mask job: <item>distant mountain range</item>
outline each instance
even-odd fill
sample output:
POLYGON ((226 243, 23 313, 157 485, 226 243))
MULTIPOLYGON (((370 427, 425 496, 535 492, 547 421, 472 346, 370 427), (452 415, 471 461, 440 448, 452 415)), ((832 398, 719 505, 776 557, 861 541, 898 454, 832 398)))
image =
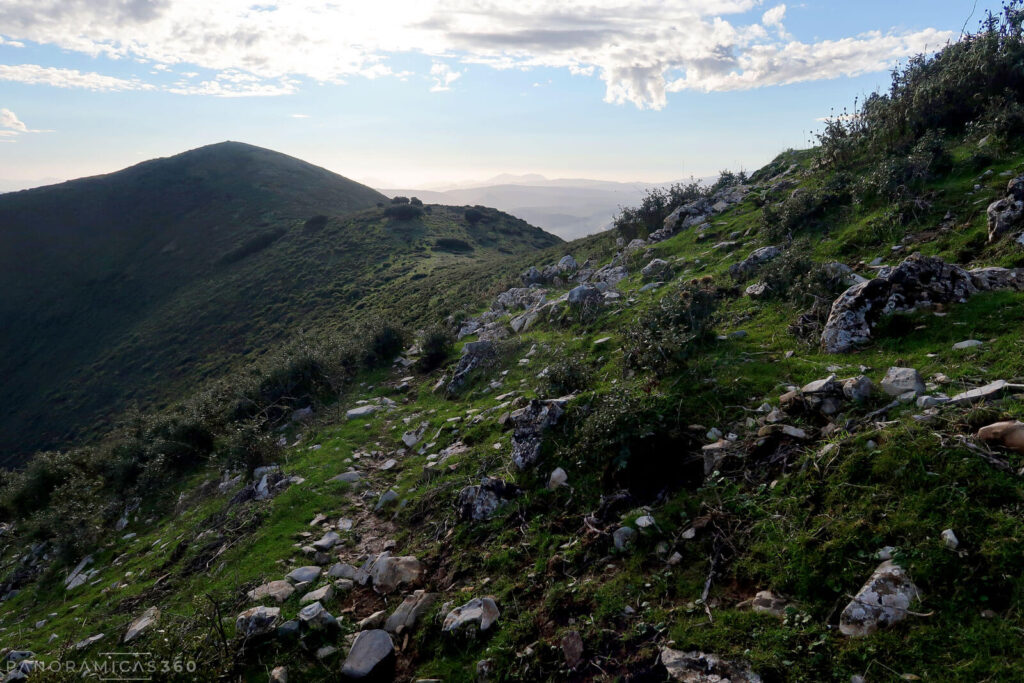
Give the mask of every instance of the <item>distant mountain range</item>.
POLYGON ((381 192, 389 196, 415 196, 426 202, 461 205, 465 204, 491 206, 519 217, 567 240, 573 239, 608 229, 621 207, 637 205, 650 187, 665 187, 672 183, 630 183, 585 179, 549 179, 537 174, 518 175, 502 174, 480 184, 470 183, 442 190, 382 189, 381 192))

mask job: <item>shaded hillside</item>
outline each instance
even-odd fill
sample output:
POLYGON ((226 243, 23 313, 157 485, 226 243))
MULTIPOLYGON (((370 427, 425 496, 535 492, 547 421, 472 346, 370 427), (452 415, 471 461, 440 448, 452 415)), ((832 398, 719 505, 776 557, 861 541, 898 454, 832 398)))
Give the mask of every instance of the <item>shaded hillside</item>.
POLYGON ((440 266, 530 250, 556 243, 558 239, 507 215, 484 211, 483 219, 470 224, 463 209, 434 208, 408 221, 384 216, 383 195, 340 176, 285 155, 239 143, 222 143, 142 164, 113 174, 0 196, 0 286, 7 295, 0 302, 0 388, 8 398, 0 417, 0 453, 19 453, 60 443, 79 428, 128 404, 175 396, 180 389, 327 317, 342 319, 389 282, 440 266))

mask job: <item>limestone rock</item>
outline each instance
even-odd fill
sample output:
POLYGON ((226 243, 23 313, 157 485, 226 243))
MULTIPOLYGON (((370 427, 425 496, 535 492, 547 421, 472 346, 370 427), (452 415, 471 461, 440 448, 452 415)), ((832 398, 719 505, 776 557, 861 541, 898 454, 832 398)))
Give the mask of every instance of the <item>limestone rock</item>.
POLYGON ((307 604, 313 602, 325 602, 331 599, 334 594, 334 588, 330 583, 318 589, 307 593, 300 598, 300 604, 307 604))
POLYGON ((887 560, 878 566, 870 578, 846 607, 840 617, 840 631, 847 636, 860 637, 869 635, 882 627, 890 626, 904 619, 912 603, 919 598, 919 591, 902 568, 891 560, 887 560))
POLYGON ((417 558, 413 556, 394 557, 387 551, 377 556, 368 570, 375 592, 382 594, 393 593, 399 586, 416 584, 423 573, 423 567, 417 558))
POLYGON ((161 613, 158 607, 154 606, 147 609, 142 615, 131 622, 123 638, 123 642, 127 644, 158 623, 161 613))
POLYGON ((406 597, 404 601, 386 621, 384 629, 390 633, 398 635, 412 628, 422 615, 434 605, 438 598, 438 594, 418 590, 406 597))
POLYGON ((890 367, 880 385, 883 391, 890 396, 900 396, 908 392, 914 392, 918 394, 924 393, 926 389, 925 382, 916 369, 899 367, 890 367))
POLYGON ((543 432, 556 423, 563 413, 564 400, 550 400, 542 401, 534 399, 526 407, 511 413, 510 420, 514 428, 512 440, 512 459, 517 468, 523 470, 539 461, 543 432))
POLYGON ((300 609, 297 617, 300 624, 311 630, 320 630, 330 628, 335 628, 338 626, 337 621, 319 602, 314 602, 300 609))
POLYGON ((1014 420, 998 422, 981 428, 976 436, 983 441, 995 443, 1024 455, 1024 422, 1014 420))
POLYGON ((744 664, 723 660, 718 656, 697 651, 685 652, 663 647, 660 657, 661 662, 672 679, 686 683, 724 683, 728 681, 732 683, 761 683, 761 678, 744 664))
POLYGON ((516 497, 520 493, 520 488, 499 478, 483 477, 479 485, 470 486, 461 490, 455 504, 458 516, 463 520, 469 520, 482 521, 490 518, 502 504, 516 497))
POLYGON ((280 614, 280 608, 274 607, 257 606, 244 611, 236 617, 236 636, 244 638, 252 638, 266 635, 274 631, 280 614))
POLYGON ((494 600, 488 596, 481 598, 475 598, 464 605, 456 608, 449 612, 444 621, 442 629, 445 632, 455 632, 467 628, 475 628, 481 632, 489 629, 499 617, 500 613, 494 600))
POLYGON ((995 201, 987 207, 987 213, 988 239, 990 243, 997 241, 1001 236, 1024 227, 1024 202, 1011 196, 995 201))
POLYGON ((249 599, 255 601, 260 601, 270 596, 279 603, 283 603, 294 593, 295 589, 289 581, 283 580, 275 580, 257 587, 247 593, 249 599))
POLYGON ((767 246, 756 249, 752 252, 742 261, 732 265, 729 269, 730 275, 737 279, 745 279, 750 277, 756 273, 765 264, 776 258, 781 254, 781 250, 775 246, 767 246))
POLYGON ((341 674, 343 678, 350 680, 362 680, 366 679, 383 680, 390 680, 394 667, 394 646, 390 635, 385 630, 376 629, 361 631, 356 637, 342 667, 341 674))
POLYGON ((306 566, 295 569, 285 576, 287 580, 294 584, 307 584, 316 581, 320 576, 322 572, 322 568, 317 566, 306 566))

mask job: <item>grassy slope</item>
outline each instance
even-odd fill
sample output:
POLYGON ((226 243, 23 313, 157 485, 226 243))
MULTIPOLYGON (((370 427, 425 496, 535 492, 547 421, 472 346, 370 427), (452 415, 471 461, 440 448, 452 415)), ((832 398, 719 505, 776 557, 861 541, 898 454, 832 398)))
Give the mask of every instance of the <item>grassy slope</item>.
MULTIPOLYGON (((851 356, 827 356, 795 340, 785 329, 796 313, 787 305, 731 298, 721 311, 718 333, 746 330, 747 337, 714 343, 678 373, 659 377, 623 372, 619 347, 625 329, 663 293, 640 293, 636 274, 620 285, 630 303, 608 309, 594 322, 558 327, 541 324, 523 335, 499 365, 452 402, 430 392, 436 376, 418 377, 409 396, 394 395, 384 382, 397 376, 381 371, 319 415, 316 425, 290 434, 286 469, 307 479, 268 503, 228 508, 224 497, 203 493, 203 473, 192 480, 184 513, 146 521, 146 510, 126 530, 140 534, 131 541, 113 540, 98 558, 102 581, 67 596, 56 571, 0 608, 5 643, 57 656, 60 648, 96 632, 121 635, 128 621, 152 603, 163 606, 165 631, 137 645, 160 653, 188 648, 228 667, 203 641, 210 637, 208 594, 229 617, 248 605, 243 591, 304 561, 293 544, 316 512, 359 520, 340 555, 347 560, 389 538, 427 563, 429 587, 455 603, 483 593, 496 595, 503 614, 491 638, 461 644, 442 638, 433 613, 401 647, 402 675, 473 681, 475 662, 490 657, 500 677, 528 680, 659 676, 653 666, 662 643, 749 660, 765 680, 843 681, 862 673, 870 680, 897 680, 905 674, 936 680, 1018 680, 1024 667, 1020 644, 1023 502, 1019 479, 990 467, 954 439, 997 417, 1024 417, 1024 403, 944 411, 933 425, 915 422, 910 406, 890 414, 891 423, 831 438, 838 447, 825 453, 822 441, 791 451, 784 466, 751 459, 745 479, 717 474, 699 487, 679 488, 650 505, 659 526, 626 554, 615 553, 607 536, 588 534, 583 522, 615 476, 614 453, 579 451, 573 429, 602 395, 629 399, 675 431, 693 423, 733 430, 763 401, 775 402, 786 386, 836 374, 855 375, 863 364, 876 383, 890 364, 916 366, 926 378, 943 371, 957 387, 1024 378, 1024 358, 1018 353, 1024 295, 999 293, 978 296, 940 318, 927 312, 894 318, 873 345, 851 356), (545 459, 536 471, 517 473, 508 461, 509 435, 499 427, 496 394, 515 389, 527 396, 549 393, 538 371, 572 355, 588 368, 592 383, 545 445, 545 459), (849 640, 833 629, 840 609, 871 572, 876 549, 891 544, 925 596, 917 617, 867 639, 849 640), (362 450, 397 448, 407 422, 429 421, 428 438, 440 429, 435 450, 459 438, 472 447, 438 478, 424 478, 425 455, 407 454, 396 472, 379 472, 360 462, 370 480, 367 496, 326 481, 362 450), (527 493, 488 524, 456 525, 450 504, 458 490, 484 474, 502 474, 521 484, 527 493), (789 597, 795 607, 784 620, 739 609, 736 604, 766 587, 789 597), (192 573, 182 571, 204 553, 197 534, 220 525, 239 529, 226 552, 192 573), (344 422, 342 411, 356 399, 392 394, 400 406, 368 421, 344 422), (581 632, 590 662, 581 672, 567 672, 557 643, 570 628, 581 632), (392 487, 407 501, 394 517, 367 514, 378 493, 392 487), (708 599, 711 619, 699 601, 715 550, 724 553, 708 599), (559 465, 569 473, 569 487, 546 491, 546 474, 559 465), (938 534, 951 526, 962 542, 959 554, 944 549, 938 534), (987 341, 979 350, 952 351, 951 343, 972 337, 987 341), (710 519, 691 541, 681 535, 697 518, 710 519), (506 371, 501 389, 487 390, 487 381, 506 371), (58 614, 39 630, 30 625, 50 612, 58 614), (672 567, 664 559, 676 550, 684 559, 672 567), (126 588, 107 588, 130 572, 126 588)), ((1005 246, 984 247, 984 208, 1006 182, 997 172, 1023 169, 1024 157, 1011 156, 993 166, 997 174, 973 192, 979 171, 964 158, 937 187, 932 209, 919 225, 934 225, 951 209, 957 226, 912 248, 982 265, 1012 264, 1020 257, 1005 246)), ((712 237, 699 243, 687 232, 653 247, 654 255, 686 263, 681 277, 716 276, 762 241, 754 234, 730 255, 710 246, 734 232, 758 225, 753 197, 716 220, 712 237)), ((829 238, 808 242, 816 260, 839 259, 852 265, 881 256, 892 263, 893 234, 877 234, 870 213, 852 206, 828 217, 829 238)), ((287 663, 301 680, 332 680, 339 662, 320 663, 300 648, 272 646, 246 652, 235 672, 258 681, 272 665, 287 663)), ((362 588, 327 604, 348 633, 358 619, 385 606, 385 600, 362 588)), ((693 448, 683 440, 634 452, 667 472, 693 448)), ((606 235, 547 252, 547 263, 563 251, 611 254, 606 235)), ((799 178, 811 189, 825 180, 813 172, 799 178)), ((289 618, 298 610, 297 595, 283 607, 289 618)), ((11 563, 16 548, 7 547, 3 561, 11 563)), ((811 159, 805 154, 791 157, 807 167, 811 159)), ((859 412, 883 405, 881 396, 859 412)))
MULTIPOLYGON (((415 275, 484 262, 554 244, 558 239, 506 214, 491 212, 489 220, 473 225, 464 220, 464 209, 437 207, 419 220, 397 222, 384 218, 376 203, 385 198, 371 189, 290 157, 238 143, 226 143, 143 164, 115 174, 0 197, 0 285, 8 294, 0 305, 0 317, 5 333, 0 340, 0 387, 8 398, 0 417, 0 452, 16 460, 33 449, 65 443, 88 428, 99 434, 110 425, 103 421, 133 402, 145 406, 177 398, 204 378, 218 376, 302 331, 320 327, 324 322, 349 324, 368 301, 379 302, 384 291, 404 288, 415 275), (465 239, 474 250, 456 254, 436 248, 437 238, 465 239), (312 229, 305 222, 316 213, 331 216, 325 227, 312 229)), ((411 322, 417 315, 399 310, 398 317, 411 322)))

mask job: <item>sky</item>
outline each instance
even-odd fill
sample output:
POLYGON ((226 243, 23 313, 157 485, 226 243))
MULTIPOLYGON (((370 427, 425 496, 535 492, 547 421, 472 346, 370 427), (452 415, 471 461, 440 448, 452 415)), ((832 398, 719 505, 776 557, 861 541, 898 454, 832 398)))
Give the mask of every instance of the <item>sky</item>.
POLYGON ((423 188, 484 179, 503 173, 653 182, 711 175, 723 169, 754 171, 784 149, 807 147, 822 119, 889 83, 889 70, 912 54, 933 52, 975 28, 987 9, 998 9, 998 0, 812 0, 782 3, 770 0, 349 0, 0 0, 0 191, 113 171, 146 160, 225 140, 242 141, 290 154, 377 187, 423 188))

